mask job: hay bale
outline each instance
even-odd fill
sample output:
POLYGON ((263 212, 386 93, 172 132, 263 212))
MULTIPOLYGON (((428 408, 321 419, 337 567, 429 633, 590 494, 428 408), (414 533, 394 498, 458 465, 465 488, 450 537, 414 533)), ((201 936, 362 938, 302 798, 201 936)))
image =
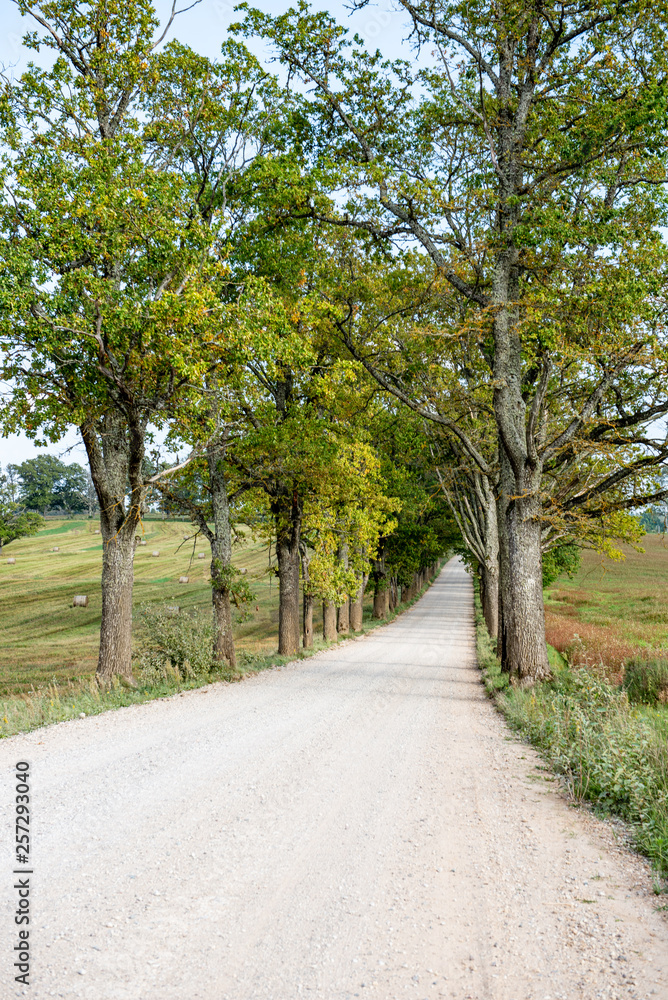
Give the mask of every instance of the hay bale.
POLYGON ((180 614, 180 606, 176 605, 165 605, 164 609, 164 613, 169 616, 176 616, 180 614))
POLYGON ((199 553, 198 555, 198 559, 203 559, 205 558, 205 554, 203 553, 199 553))
POLYGON ((160 556, 160 552, 156 550, 153 550, 151 554, 152 557, 158 557, 160 556))
POLYGON ((94 532, 94 534, 99 534, 101 533, 100 529, 95 529, 94 532))
POLYGON ((247 571, 247 567, 246 569, 245 567, 240 569, 240 574, 242 575, 246 575, 247 571))
POLYGON ((16 559, 13 557, 9 557, 7 560, 7 564, 9 565, 13 565, 16 563, 16 559))
POLYGON ((183 541, 187 541, 189 540, 191 536, 187 535, 184 535, 183 537, 183 541))
POLYGON ((51 549, 52 552, 59 552, 59 548, 60 547, 56 546, 51 549))
POLYGON ((147 541, 145 540, 140 540, 138 544, 141 546, 145 546, 147 545, 147 541))
POLYGON ((74 595, 72 607, 87 607, 89 603, 89 599, 87 595, 74 595))
POLYGON ((189 582, 189 577, 187 576, 180 576, 179 579, 179 583, 184 584, 190 583, 189 582))

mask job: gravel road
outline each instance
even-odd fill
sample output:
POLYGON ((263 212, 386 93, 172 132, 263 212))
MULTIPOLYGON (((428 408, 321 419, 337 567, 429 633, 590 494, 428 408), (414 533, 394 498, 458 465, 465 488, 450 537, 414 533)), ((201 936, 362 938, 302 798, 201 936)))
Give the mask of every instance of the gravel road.
POLYGON ((439 997, 482 1000, 557 1000, 561 998, 668 998, 668 923, 656 908, 646 864, 617 845, 612 827, 567 804, 532 750, 517 741, 484 695, 474 663, 471 583, 460 562, 452 559, 421 601, 394 623, 309 659, 229 685, 216 685, 165 700, 59 725, 2 741, 3 877, 0 995, 121 1000, 424 1000, 439 997), (31 987, 16 989, 11 968, 15 903, 9 838, 13 763, 30 759, 33 775, 34 882, 31 987))

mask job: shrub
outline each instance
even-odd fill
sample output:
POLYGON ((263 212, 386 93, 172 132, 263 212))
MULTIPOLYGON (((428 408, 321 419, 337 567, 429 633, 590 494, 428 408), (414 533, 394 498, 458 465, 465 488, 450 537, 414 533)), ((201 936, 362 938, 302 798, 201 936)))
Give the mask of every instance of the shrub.
POLYGON ((176 611, 168 605, 142 605, 140 612, 143 634, 140 644, 138 661, 140 678, 148 683, 160 679, 197 679, 206 680, 214 666, 212 657, 213 627, 212 614, 194 610, 187 613, 176 611))
POLYGON ((631 702, 653 705, 668 702, 668 661, 659 659, 649 660, 636 659, 627 662, 624 674, 623 685, 631 702))

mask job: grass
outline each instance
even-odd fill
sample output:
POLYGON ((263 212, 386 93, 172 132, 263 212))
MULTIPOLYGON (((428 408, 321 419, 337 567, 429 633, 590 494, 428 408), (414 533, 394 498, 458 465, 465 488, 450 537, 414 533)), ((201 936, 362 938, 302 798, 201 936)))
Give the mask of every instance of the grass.
POLYGON ((576 802, 589 801, 603 813, 619 816, 630 824, 637 848, 652 861, 659 878, 668 880, 668 711, 658 702, 653 706, 632 703, 623 687, 610 682, 605 670, 569 663, 562 653, 550 646, 548 650, 553 673, 552 680, 528 690, 510 687, 488 635, 476 592, 476 623, 478 658, 486 688, 513 728, 537 747, 554 771, 564 777, 567 790, 576 802))
MULTIPOLYGON (((0 633, 4 636, 0 652, 0 738, 50 723, 149 700, 203 684, 206 680, 176 678, 140 683, 138 689, 117 686, 108 692, 100 691, 94 681, 101 610, 100 583, 102 544, 96 521, 53 521, 33 538, 19 540, 4 548, 0 564, 0 633), (74 594, 88 594, 88 608, 72 608, 74 594), (6 564, 9 556, 16 558, 15 566, 6 564)), ((210 548, 205 540, 183 542, 190 529, 186 521, 145 521, 143 533, 148 545, 138 547, 135 558, 134 609, 146 604, 174 603, 184 610, 202 609, 208 614, 212 603, 209 576, 210 548), (177 582, 182 575, 190 577, 188 585, 177 582)), ((268 572, 268 549, 248 535, 236 545, 233 560, 236 566, 246 569, 247 579, 256 596, 251 619, 234 627, 239 669, 233 674, 220 670, 210 680, 240 680, 244 675, 312 654, 327 646, 317 638, 313 649, 287 658, 276 654, 278 617, 278 585, 268 572)), ((366 593, 363 633, 384 623, 372 618, 372 593, 366 593)), ((321 608, 315 604, 314 634, 322 629, 321 608)), ((136 613, 135 646, 139 644, 140 616, 136 613)), ((410 605, 402 604, 384 621, 391 620, 410 605)))
MULTIPOLYGON (((50 521, 47 527, 32 538, 18 540, 5 547, 0 562, 0 631, 4 639, 0 648, 0 695, 25 692, 55 680, 61 684, 95 672, 101 610, 101 575, 102 544, 97 521, 50 521), (74 594, 88 594, 88 608, 72 608, 74 594), (17 559, 12 567, 6 563, 10 555, 17 559)), ((211 608, 211 593, 209 581, 210 548, 206 540, 183 542, 190 529, 186 521, 145 521, 144 527, 145 546, 138 546, 135 558, 134 606, 163 602, 177 604, 184 610, 211 608), (178 584, 179 576, 189 576, 189 584, 178 584), (157 558, 150 553, 160 551, 157 558)), ((247 577, 256 596, 252 620, 237 627, 235 637, 239 651, 264 655, 276 644, 278 613, 278 583, 267 574, 268 549, 249 537, 235 548, 234 563, 247 571, 247 577)))
POLYGON ((647 535, 643 540, 644 553, 639 553, 627 546, 623 546, 625 561, 614 563, 591 552, 584 552, 580 570, 572 580, 562 578, 546 592, 546 633, 548 642, 568 658, 571 664, 592 667, 614 683, 621 683, 623 664, 631 658, 652 659, 668 656, 668 542, 662 535, 647 535))

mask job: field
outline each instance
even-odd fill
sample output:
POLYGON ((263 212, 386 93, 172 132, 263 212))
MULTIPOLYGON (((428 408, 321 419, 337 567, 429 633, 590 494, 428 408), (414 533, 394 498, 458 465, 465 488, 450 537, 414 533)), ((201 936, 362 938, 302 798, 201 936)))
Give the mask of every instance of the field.
POLYGON ((644 554, 624 545, 625 561, 617 563, 590 552, 583 553, 581 568, 573 579, 561 577, 546 594, 546 627, 548 643, 567 655, 571 663, 598 667, 611 681, 619 681, 623 662, 632 655, 651 656, 668 656, 668 541, 661 535, 651 534, 642 539, 644 554))
MULTIPOLYGON (((0 696, 27 690, 31 685, 40 686, 55 679, 60 683, 95 671, 101 607, 100 573, 103 547, 96 520, 49 520, 46 527, 33 538, 20 539, 4 547, 0 567, 0 696), (72 597, 77 594, 89 595, 89 607, 72 607, 72 597), (7 564, 10 557, 16 558, 16 565, 7 564)), ((187 521, 146 521, 143 527, 146 546, 136 547, 134 609, 146 602, 169 602, 187 610, 197 606, 209 609, 211 602, 209 579, 210 549, 206 539, 183 541, 191 531, 187 521), (179 576, 189 576, 189 584, 178 584, 179 576)), ((235 547, 234 562, 240 568, 246 568, 250 585, 257 597, 251 621, 236 626, 237 649, 263 654, 277 647, 278 597, 277 581, 267 573, 268 548, 249 537, 235 547)), ((316 611, 315 630, 322 625, 316 611)))

